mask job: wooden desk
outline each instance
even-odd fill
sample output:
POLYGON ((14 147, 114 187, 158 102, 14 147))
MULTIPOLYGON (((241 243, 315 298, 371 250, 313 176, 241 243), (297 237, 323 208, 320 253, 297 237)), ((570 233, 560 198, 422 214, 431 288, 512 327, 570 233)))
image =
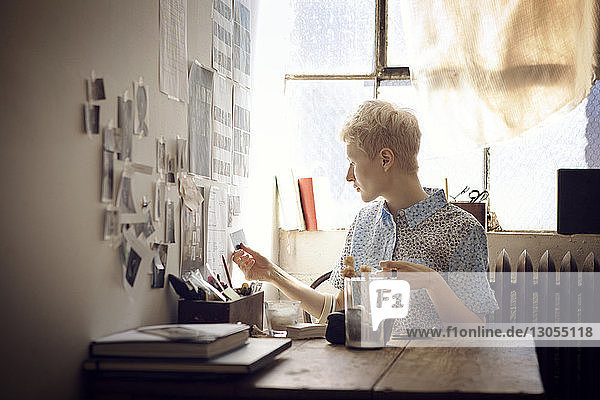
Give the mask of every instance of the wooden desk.
POLYGON ((183 377, 176 379, 156 378, 152 379, 112 377, 95 374, 90 375, 87 380, 90 397, 94 399, 186 399, 194 398, 233 399, 347 399, 436 398, 468 399, 499 398, 543 398, 543 389, 534 348, 452 348, 414 347, 408 342, 401 343, 401 347, 390 347, 378 350, 357 350, 329 344, 323 339, 303 341, 294 341, 292 348, 282 353, 271 367, 250 376, 183 377))

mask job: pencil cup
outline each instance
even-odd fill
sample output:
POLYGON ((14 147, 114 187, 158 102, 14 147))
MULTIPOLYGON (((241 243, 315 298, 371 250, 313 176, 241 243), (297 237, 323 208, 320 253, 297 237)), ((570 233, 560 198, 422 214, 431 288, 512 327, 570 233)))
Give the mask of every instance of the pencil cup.
POLYGON ((287 336, 287 327, 299 323, 300 306, 301 302, 299 301, 283 300, 281 301, 265 301, 265 311, 268 329, 271 336, 278 337, 283 337, 287 336))

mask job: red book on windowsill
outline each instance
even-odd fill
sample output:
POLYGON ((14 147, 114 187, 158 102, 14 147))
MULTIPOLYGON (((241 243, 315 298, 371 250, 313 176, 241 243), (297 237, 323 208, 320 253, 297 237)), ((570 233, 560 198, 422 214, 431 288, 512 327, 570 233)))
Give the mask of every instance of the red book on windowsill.
POLYGON ((312 178, 299 178, 298 181, 300 195, 302 207, 306 228, 306 230, 310 231, 314 231, 318 230, 317 226, 317 222, 312 178))

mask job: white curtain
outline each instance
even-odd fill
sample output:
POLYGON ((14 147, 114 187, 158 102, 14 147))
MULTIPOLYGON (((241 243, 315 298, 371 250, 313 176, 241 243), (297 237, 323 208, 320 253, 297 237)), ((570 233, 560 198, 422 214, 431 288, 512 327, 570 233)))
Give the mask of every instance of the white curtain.
POLYGON ((596 5, 595 0, 479 0, 463 1, 441 0, 402 0, 402 16, 406 33, 412 78, 417 94, 417 110, 428 150, 446 153, 514 137, 537 124, 551 114, 560 111, 569 112, 586 97, 592 85, 595 37, 596 5))

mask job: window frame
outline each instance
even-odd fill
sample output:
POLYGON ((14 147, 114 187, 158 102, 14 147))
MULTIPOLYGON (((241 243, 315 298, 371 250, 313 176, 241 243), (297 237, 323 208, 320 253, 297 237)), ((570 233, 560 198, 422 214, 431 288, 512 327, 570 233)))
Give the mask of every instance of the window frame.
POLYGON ((285 74, 284 81, 293 80, 374 80, 374 98, 378 98, 380 85, 381 81, 410 80, 410 70, 408 66, 393 67, 387 66, 387 35, 388 17, 387 0, 375 0, 375 24, 374 29, 375 43, 374 71, 370 74, 337 74, 333 75, 323 74, 285 74))

